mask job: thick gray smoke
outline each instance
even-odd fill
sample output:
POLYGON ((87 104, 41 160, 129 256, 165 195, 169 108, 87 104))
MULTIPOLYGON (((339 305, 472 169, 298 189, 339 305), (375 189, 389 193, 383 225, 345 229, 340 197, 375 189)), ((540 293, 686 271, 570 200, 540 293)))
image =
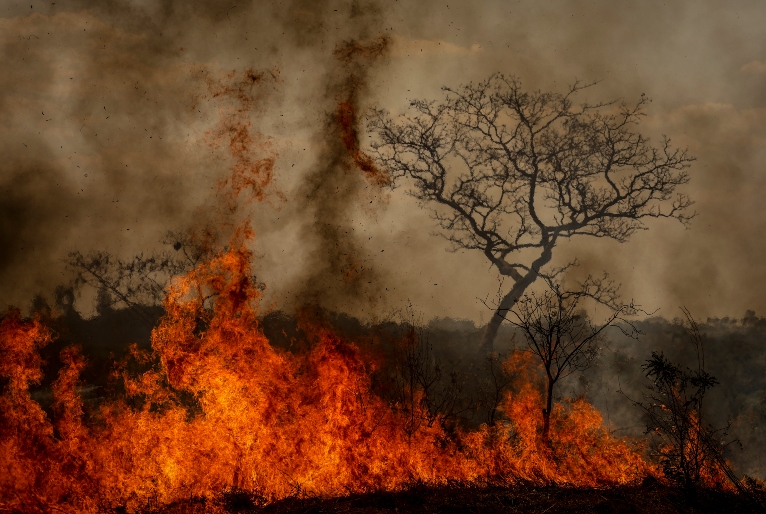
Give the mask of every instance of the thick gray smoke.
POLYGON ((4 190, 0 279, 5 303, 25 304, 35 292, 46 292, 67 279, 64 261, 69 251, 105 250, 123 256, 155 251, 166 230, 183 231, 221 223, 220 179, 239 168, 259 165, 259 159, 279 159, 268 164, 272 179, 259 184, 266 206, 247 212, 264 248, 262 274, 275 282, 280 304, 291 308, 304 303, 326 303, 335 309, 360 302, 356 298, 378 299, 376 273, 364 247, 364 224, 378 211, 381 181, 369 176, 369 162, 358 146, 368 71, 385 55, 388 41, 378 30, 384 18, 374 3, 308 2, 269 5, 259 2, 222 8, 217 4, 167 2, 160 7, 126 2, 47 6, 45 12, 7 12, 4 21, 4 60, 10 71, 1 81, 5 156, 1 183, 4 190), (292 260, 282 258, 293 237, 299 239, 292 260), (252 84, 241 78, 251 73, 252 84))

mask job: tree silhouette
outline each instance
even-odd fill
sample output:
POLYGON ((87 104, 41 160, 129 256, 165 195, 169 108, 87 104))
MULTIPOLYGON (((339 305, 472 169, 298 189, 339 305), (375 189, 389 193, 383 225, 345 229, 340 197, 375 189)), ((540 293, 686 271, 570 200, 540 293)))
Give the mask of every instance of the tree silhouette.
POLYGON ((98 291, 97 299, 99 308, 116 307, 126 308, 148 327, 153 327, 157 321, 154 308, 161 306, 164 299, 168 282, 172 277, 184 274, 195 267, 205 258, 210 258, 211 248, 180 233, 169 232, 162 243, 172 247, 174 251, 162 251, 148 255, 140 254, 128 259, 122 259, 104 251, 94 251, 84 255, 78 251, 69 252, 67 265, 74 275, 72 289, 78 289, 84 285, 90 286, 98 291))
POLYGON ((525 294, 504 317, 522 332, 526 342, 527 349, 539 359, 545 372, 545 392, 546 404, 542 411, 543 423, 542 438, 545 443, 549 443, 550 418, 553 404, 554 388, 561 379, 575 372, 586 370, 597 356, 607 327, 616 326, 627 336, 636 337, 639 331, 627 317, 642 311, 632 303, 619 303, 615 285, 606 278, 594 279, 589 277, 574 290, 567 290, 560 283, 547 280, 548 289, 541 293, 525 294), (585 299, 591 299, 608 308, 609 314, 602 324, 594 324, 582 308, 585 299))
POLYGON ((635 130, 649 100, 643 94, 634 105, 611 103, 575 104, 573 98, 592 84, 574 83, 565 94, 538 91, 526 93, 516 78, 496 74, 481 82, 456 89, 444 88, 447 97, 441 102, 413 100, 408 114, 393 118, 384 109, 373 112, 369 127, 376 136, 371 146, 376 159, 391 172, 395 185, 405 181, 412 186, 411 193, 432 211, 443 235, 458 249, 480 250, 502 275, 512 278, 514 284, 502 298, 483 336, 483 346, 490 351, 505 314, 511 309, 538 277, 554 278, 563 268, 548 270, 557 243, 575 236, 591 236, 625 242, 638 230, 645 229, 646 218, 674 218, 685 224, 694 214, 687 212, 693 201, 675 190, 690 180, 686 170, 694 159, 684 150, 673 148, 667 136, 656 146, 635 130))

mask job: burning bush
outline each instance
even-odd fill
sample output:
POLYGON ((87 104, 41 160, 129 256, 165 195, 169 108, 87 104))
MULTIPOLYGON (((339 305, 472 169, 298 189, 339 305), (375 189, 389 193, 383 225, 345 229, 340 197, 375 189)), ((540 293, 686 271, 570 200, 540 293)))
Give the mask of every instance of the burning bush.
POLYGON ((744 491, 744 486, 739 482, 723 456, 726 428, 716 429, 709 425, 703 413, 703 402, 707 392, 718 384, 718 380, 705 370, 704 343, 703 338, 696 323, 688 311, 684 310, 687 319, 689 340, 697 357, 697 369, 693 370, 671 362, 661 353, 654 352, 643 366, 647 378, 651 379, 644 401, 633 402, 645 412, 647 423, 647 431, 659 438, 657 452, 665 476, 690 491, 699 486, 733 485, 744 491))

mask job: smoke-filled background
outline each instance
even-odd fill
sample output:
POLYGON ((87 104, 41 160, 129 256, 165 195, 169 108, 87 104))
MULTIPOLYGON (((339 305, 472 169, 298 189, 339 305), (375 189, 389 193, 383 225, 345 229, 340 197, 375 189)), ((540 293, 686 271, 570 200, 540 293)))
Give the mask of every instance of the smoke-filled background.
POLYGON ((183 230, 200 217, 216 183, 237 161, 228 125, 248 125, 248 160, 275 157, 270 197, 252 211, 261 276, 275 305, 289 305, 298 295, 322 297, 329 307, 375 318, 409 300, 427 317, 450 316, 480 321, 488 319, 487 308, 477 300, 496 290, 496 277, 480 253, 447 253, 427 213, 400 189, 379 188, 360 171, 343 169, 337 153, 344 151, 333 119, 340 103, 352 99, 358 110, 361 145, 365 144, 363 113, 373 104, 399 113, 411 98, 442 98, 439 88, 482 79, 496 71, 518 75, 527 87, 560 90, 577 78, 603 81, 588 94, 593 98, 634 100, 644 93, 653 98, 642 130, 653 137, 664 133, 698 157, 687 192, 696 200, 697 217, 688 231, 675 222, 656 223, 623 246, 607 240, 560 247, 559 256, 577 255, 587 269, 610 271, 623 285, 623 294, 670 318, 685 304, 699 318, 764 312, 766 297, 758 284, 766 278, 762 246, 766 103, 766 9, 758 2, 641 2, 449 2, 145 2, 141 1, 28 3, 3 1, 0 100, 2 160, 0 175, 0 287, 3 302, 26 306, 34 293, 47 292, 66 279, 64 259, 69 251, 99 249, 126 255, 156 250, 167 230, 183 230), (339 55, 338 48, 350 42, 373 46, 381 35, 389 39, 379 55, 339 55), (243 84, 248 68, 264 76, 255 84, 243 84))
MULTIPOLYGON (((256 268, 269 308, 290 310, 309 303, 369 320, 382 320, 408 303, 425 319, 452 317, 483 324, 492 314, 481 300, 497 292, 497 275, 479 252, 447 252, 448 243, 433 233, 434 221, 403 188, 387 188, 384 172, 365 162, 364 112, 375 106, 401 113, 414 98, 442 99, 440 88, 480 80, 497 71, 518 76, 528 89, 563 91, 575 79, 602 81, 585 95, 593 100, 652 98, 641 130, 656 141, 663 133, 697 157, 686 191, 696 202, 691 228, 661 219, 623 244, 605 240, 566 242, 557 249, 560 262, 576 256, 586 271, 609 272, 622 286, 622 295, 671 320, 683 304, 699 319, 766 313, 765 209, 766 169, 766 7, 760 2, 559 1, 415 2, 296 0, 283 2, 69 1, 30 3, 2 0, 0 6, 0 302, 27 308, 36 293, 51 296, 56 286, 70 282, 69 252, 105 251, 123 258, 160 251, 168 231, 180 232, 248 217, 255 232, 256 268), (263 201, 221 199, 219 191, 224 177, 263 201), (260 178, 248 183, 248 170, 260 178)), ((629 369, 640 380, 640 364, 651 348, 670 347, 672 329, 647 325, 647 348, 617 342, 611 369, 629 369)), ((720 346, 722 374, 736 377, 739 363, 760 359, 755 321, 740 337, 748 344, 720 346)), ((759 385, 751 385, 740 401, 761 420, 765 399, 759 385)), ((616 420, 626 408, 604 393, 595 403, 616 420)), ((614 384, 593 376, 572 390, 614 391, 614 384)), ((74 301, 84 316, 94 312, 94 298, 85 293, 74 301)), ((761 461, 740 465, 763 476, 761 461)), ((748 431, 752 451, 764 439, 748 431)))

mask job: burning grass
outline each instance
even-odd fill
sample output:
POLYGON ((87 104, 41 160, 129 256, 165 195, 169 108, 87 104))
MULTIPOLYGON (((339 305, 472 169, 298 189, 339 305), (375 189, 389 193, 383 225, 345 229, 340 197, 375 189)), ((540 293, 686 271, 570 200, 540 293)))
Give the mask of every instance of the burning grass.
MULTIPOLYGON (((634 441, 615 437, 607 431, 597 410, 582 399, 562 403, 553 410, 550 445, 541 442, 542 400, 533 382, 532 363, 518 357, 504 363, 520 380, 500 404, 505 419, 495 425, 466 429, 428 412, 416 413, 426 420, 413 430, 404 411, 376 394, 370 380, 377 363, 365 357, 359 347, 321 326, 302 327, 313 341, 306 352, 292 353, 276 349, 264 335, 258 319, 259 288, 252 282, 247 230, 240 230, 229 248, 170 284, 164 305, 165 315, 152 334, 152 352, 133 348, 131 356, 114 371, 125 394, 86 407, 80 394, 80 375, 87 362, 75 347, 62 352, 63 367, 53 387, 54 403, 50 417, 30 395, 30 387, 42 379, 39 349, 53 338, 39 320, 24 320, 18 311, 7 311, 0 324, 0 470, 0 510, 27 512, 100 512, 118 509, 134 512, 184 505, 189 509, 209 508, 228 491, 239 491, 263 504, 286 505, 279 500, 373 494, 380 498, 399 498, 415 484, 421 484, 433 499, 454 483, 509 487, 522 484, 566 486, 567 496, 577 489, 627 486, 660 474, 634 441), (203 498, 207 503, 189 503, 189 498, 203 498)), ((477 494, 463 487, 456 490, 457 503, 494 494, 491 488, 477 494)), ((412 402, 411 409, 424 409, 422 402, 412 402)))

